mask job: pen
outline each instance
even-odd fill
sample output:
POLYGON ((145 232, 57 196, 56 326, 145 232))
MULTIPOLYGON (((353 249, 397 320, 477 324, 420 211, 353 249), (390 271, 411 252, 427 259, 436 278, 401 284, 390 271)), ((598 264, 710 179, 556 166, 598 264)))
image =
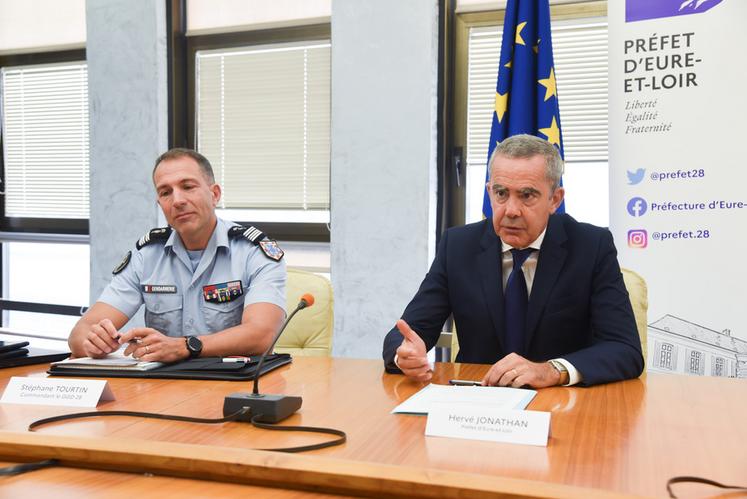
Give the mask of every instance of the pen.
POLYGON ((480 381, 464 380, 454 379, 449 380, 449 385, 460 386, 482 386, 482 383, 480 381))
POLYGON ((228 357, 224 357, 222 358, 222 362, 226 363, 237 362, 243 362, 245 363, 250 361, 250 357, 240 356, 230 356, 228 357))

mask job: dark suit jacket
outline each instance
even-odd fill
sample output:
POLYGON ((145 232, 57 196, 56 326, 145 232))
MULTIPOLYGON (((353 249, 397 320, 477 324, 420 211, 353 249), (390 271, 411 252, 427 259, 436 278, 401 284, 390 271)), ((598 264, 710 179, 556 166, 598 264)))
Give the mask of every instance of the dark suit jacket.
MULTIPOLYGON (((583 383, 588 385, 638 377, 643 369, 641 346, 631 305, 619 266, 611 233, 605 229, 577 222, 570 215, 551 215, 540 251, 528 306, 525 357, 536 362, 562 357, 573 364, 583 377, 583 383)), ((460 348, 456 362, 493 364, 509 353, 503 349, 504 335, 501 242, 489 220, 447 230, 442 237, 434 262, 415 296, 401 316, 423 339, 428 350, 436 344, 445 320, 453 313, 460 348)), ((396 350, 403 340, 401 334, 394 327, 385 337, 383 355, 388 372, 399 372, 393 362, 396 350)))

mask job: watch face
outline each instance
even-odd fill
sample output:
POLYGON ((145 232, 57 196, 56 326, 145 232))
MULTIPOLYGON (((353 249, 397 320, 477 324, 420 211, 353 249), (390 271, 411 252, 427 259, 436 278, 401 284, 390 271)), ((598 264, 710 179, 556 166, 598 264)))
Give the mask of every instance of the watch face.
POLYGON ((193 336, 187 337, 187 347, 190 352, 197 353, 201 352, 202 348, 202 343, 200 339, 193 336))

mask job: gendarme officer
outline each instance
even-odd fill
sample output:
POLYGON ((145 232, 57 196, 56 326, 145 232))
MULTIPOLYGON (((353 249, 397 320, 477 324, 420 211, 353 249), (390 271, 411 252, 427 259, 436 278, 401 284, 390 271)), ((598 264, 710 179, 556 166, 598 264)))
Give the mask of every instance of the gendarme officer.
POLYGON ((69 337, 69 345, 74 356, 102 357, 129 342, 126 352, 144 361, 172 362, 193 357, 257 354, 267 349, 285 317, 285 291, 286 271, 282 252, 275 242, 253 227, 245 228, 218 218, 214 212, 221 195, 221 188, 215 181, 211 165, 203 155, 189 149, 172 149, 159 157, 152 173, 159 203, 170 227, 151 230, 136 243, 136 251, 129 252, 114 272, 112 281, 99 298, 76 324, 69 337), (133 328, 126 332, 120 330, 144 303, 146 327, 133 328))

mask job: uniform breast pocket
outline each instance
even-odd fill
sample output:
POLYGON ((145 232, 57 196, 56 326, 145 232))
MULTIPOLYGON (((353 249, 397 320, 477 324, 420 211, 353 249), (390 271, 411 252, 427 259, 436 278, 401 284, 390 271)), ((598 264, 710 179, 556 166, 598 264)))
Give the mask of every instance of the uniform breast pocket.
POLYGON ((145 326, 155 329, 168 336, 182 336, 182 296, 173 294, 144 294, 145 312, 145 326))
POLYGON ((243 311, 243 299, 226 302, 221 302, 217 303, 211 302, 203 302, 205 321, 211 333, 217 332, 227 328, 239 325, 241 322, 243 311))

